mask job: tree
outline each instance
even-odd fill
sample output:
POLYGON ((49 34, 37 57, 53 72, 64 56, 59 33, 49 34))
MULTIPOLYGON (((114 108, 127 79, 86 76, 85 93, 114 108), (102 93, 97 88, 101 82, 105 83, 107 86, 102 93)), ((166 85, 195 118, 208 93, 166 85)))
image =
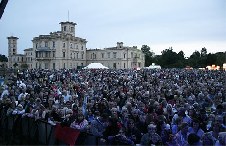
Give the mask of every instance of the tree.
POLYGON ((21 64, 21 69, 28 69, 28 64, 21 64))
POLYGON ((8 59, 5 55, 1 55, 0 53, 0 62, 8 62, 8 59))
POLYGON ((216 54, 215 52, 216 58, 216 63, 215 61, 216 65, 222 66, 225 62, 226 64, 226 52, 217 52, 216 54))
POLYGON ((145 66, 148 66, 152 64, 150 63, 152 63, 154 59, 153 60, 154 54, 154 52, 150 51, 150 47, 146 45, 142 45, 141 49, 142 51, 145 55, 145 66))
POLYGON ((216 65, 217 58, 216 54, 212 54, 210 52, 207 56, 206 62, 208 66, 209 65, 215 64, 216 65))
POLYGON ((178 60, 178 56, 176 52, 173 51, 172 47, 168 48, 170 49, 166 49, 161 52, 162 53, 161 60, 161 64, 159 64, 163 67, 177 67, 176 64, 178 60))
POLYGON ((188 62, 189 60, 189 66, 191 66, 195 68, 203 67, 205 66, 200 65, 201 57, 201 56, 200 52, 196 50, 197 51, 193 52, 191 56, 190 55, 188 62))
POLYGON ((15 63, 13 64, 14 68, 18 67, 18 65, 19 64, 15 63))

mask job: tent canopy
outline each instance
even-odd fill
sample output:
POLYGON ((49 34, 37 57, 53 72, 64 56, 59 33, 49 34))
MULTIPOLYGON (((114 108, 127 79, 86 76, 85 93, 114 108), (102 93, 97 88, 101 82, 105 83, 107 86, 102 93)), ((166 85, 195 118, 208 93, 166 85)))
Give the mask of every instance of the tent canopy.
POLYGON ((86 69, 107 69, 109 68, 105 66, 100 63, 91 63, 87 66, 83 68, 86 69))
POLYGON ((155 63, 151 63, 153 64, 148 67, 145 68, 149 69, 161 69, 161 66, 159 65, 155 65, 155 63))

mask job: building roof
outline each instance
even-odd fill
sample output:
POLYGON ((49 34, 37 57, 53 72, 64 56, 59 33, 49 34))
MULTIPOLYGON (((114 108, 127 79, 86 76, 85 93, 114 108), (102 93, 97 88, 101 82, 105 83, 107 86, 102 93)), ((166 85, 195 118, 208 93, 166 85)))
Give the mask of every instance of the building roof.
POLYGON ((23 51, 32 51, 33 48, 28 48, 23 51))
POLYGON ((58 24, 67 24, 78 25, 76 23, 67 21, 65 22, 61 22, 58 24))

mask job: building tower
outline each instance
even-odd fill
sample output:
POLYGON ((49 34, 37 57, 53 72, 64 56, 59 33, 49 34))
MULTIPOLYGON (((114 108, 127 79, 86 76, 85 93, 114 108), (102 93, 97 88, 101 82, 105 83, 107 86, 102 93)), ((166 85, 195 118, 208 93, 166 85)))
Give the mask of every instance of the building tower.
POLYGON ((61 29, 62 33, 68 34, 72 34, 70 35, 75 36, 75 25, 78 25, 76 23, 67 21, 68 22, 60 22, 61 26, 61 29))
POLYGON ((12 36, 11 37, 7 37, 8 41, 8 64, 9 62, 8 66, 9 68, 13 67, 12 62, 12 56, 17 54, 17 41, 19 38, 12 36))

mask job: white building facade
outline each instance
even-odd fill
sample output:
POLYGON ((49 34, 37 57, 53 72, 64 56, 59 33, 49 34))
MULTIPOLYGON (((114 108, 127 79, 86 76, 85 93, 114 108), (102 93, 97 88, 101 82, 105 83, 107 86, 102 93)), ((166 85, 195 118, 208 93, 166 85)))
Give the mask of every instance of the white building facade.
MULTIPOLYGON (((28 49, 24 49, 24 56, 23 61, 25 61, 29 69, 34 69, 32 68, 41 69, 59 69, 66 68, 64 69, 81 68, 91 63, 101 63, 106 66, 110 68, 120 69, 144 67, 144 59, 145 61, 144 55, 141 50, 140 50, 135 46, 131 47, 127 47, 123 46, 123 42, 118 42, 116 47, 107 48, 101 49, 91 49, 87 50, 86 45, 87 42, 86 39, 76 37, 75 33, 75 29, 76 23, 66 21, 68 22, 61 22, 61 31, 52 32, 48 35, 39 35, 38 37, 34 37, 32 41, 33 43, 33 47, 28 49)), ((17 54, 17 42, 18 37, 8 37, 9 47, 9 63, 12 68, 12 56, 17 54)))
POLYGON ((115 47, 100 49, 95 49, 87 50, 87 64, 98 62, 109 68, 118 69, 138 68, 140 68, 144 67, 144 55, 142 51, 136 48, 138 47, 134 46, 132 47, 124 46, 123 47, 123 42, 117 42, 117 46, 115 47))

